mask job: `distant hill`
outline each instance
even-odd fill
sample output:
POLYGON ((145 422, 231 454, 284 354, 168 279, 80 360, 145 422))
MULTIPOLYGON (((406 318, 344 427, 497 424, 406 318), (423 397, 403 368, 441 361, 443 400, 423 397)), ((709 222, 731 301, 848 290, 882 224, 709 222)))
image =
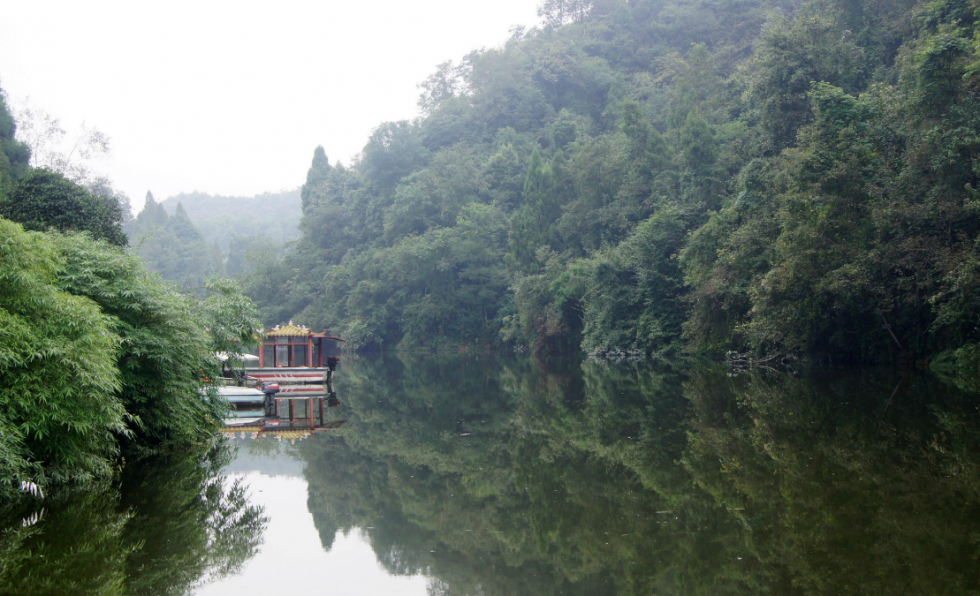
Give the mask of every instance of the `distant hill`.
POLYGON ((125 230, 131 246, 135 248, 148 269, 158 272, 166 279, 176 283, 183 291, 192 291, 204 285, 206 279, 214 275, 227 275, 221 250, 214 242, 208 242, 180 204, 176 206, 172 215, 148 193, 145 204, 139 214, 125 225, 125 230))
POLYGON ((182 204, 189 218, 201 232, 209 244, 217 242, 223 251, 228 253, 230 240, 233 235, 252 236, 262 233, 271 240, 285 242, 298 236, 297 228, 301 215, 300 189, 275 193, 266 193, 252 197, 235 197, 211 195, 197 192, 178 194, 160 202, 170 215, 174 213, 178 203, 182 204))

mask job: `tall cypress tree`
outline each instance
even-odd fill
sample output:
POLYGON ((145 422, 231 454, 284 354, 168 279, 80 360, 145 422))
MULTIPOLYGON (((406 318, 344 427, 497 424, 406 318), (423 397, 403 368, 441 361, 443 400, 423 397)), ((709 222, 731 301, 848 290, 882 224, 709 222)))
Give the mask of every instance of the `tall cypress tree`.
POLYGON ((681 131, 681 144, 683 148, 683 157, 688 168, 699 175, 705 175, 714 165, 717 159, 717 147, 713 132, 706 121, 692 111, 687 117, 685 124, 681 131))
POLYGON ((541 157, 539 152, 536 148, 531 157, 523 193, 524 205, 512 218, 509 241, 512 257, 517 265, 523 269, 535 269, 535 253, 539 247, 554 241, 553 225, 560 215, 560 207, 557 196, 557 188, 552 166, 541 157))
POLYGON ((178 239, 183 243, 192 243, 204 242, 204 238, 200 232, 191 221, 181 203, 178 202, 173 216, 170 222, 171 228, 178 239))
POLYGON ((302 186, 301 191, 302 209, 305 214, 312 202, 312 198, 317 190, 323 187, 332 168, 322 146, 318 146, 315 150, 313 160, 310 168, 308 171, 306 183, 302 186))
POLYGON ((619 195, 627 197, 637 204, 647 199, 651 192, 652 181, 664 167, 666 163, 667 144, 661 135, 644 117, 640 105, 632 101, 625 101, 622 105, 622 118, 621 129, 626 138, 625 154, 626 177, 619 195))
POLYGON ((138 230, 138 235, 144 234, 153 228, 166 225, 167 221, 170 218, 160 204, 156 202, 154 197, 149 190, 146 195, 144 206, 136 218, 136 230, 138 230))

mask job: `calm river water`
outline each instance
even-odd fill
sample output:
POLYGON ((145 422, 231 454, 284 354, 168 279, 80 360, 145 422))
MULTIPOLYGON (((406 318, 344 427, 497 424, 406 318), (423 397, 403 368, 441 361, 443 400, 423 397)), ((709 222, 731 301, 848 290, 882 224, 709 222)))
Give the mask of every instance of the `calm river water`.
POLYGON ((197 594, 202 595, 335 594, 555 595, 634 594, 978 594, 980 588, 980 396, 959 390, 924 371, 871 369, 763 370, 737 373, 718 365, 682 367, 523 358, 345 358, 335 385, 341 405, 328 412, 345 426, 295 443, 268 439, 226 438, 211 451, 127 462, 120 481, 81 491, 63 491, 1 510, 0 591, 5 594, 197 594))

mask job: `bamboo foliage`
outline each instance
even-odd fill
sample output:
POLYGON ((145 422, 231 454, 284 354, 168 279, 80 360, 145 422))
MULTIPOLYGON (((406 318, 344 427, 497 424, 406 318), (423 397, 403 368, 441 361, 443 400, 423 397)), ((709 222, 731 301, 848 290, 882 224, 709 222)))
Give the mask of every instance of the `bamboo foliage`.
POLYGON ((42 462, 52 477, 62 479, 106 474, 118 449, 115 436, 127 434, 124 406, 118 394, 122 386, 119 370, 114 366, 121 342, 109 319, 90 298, 71 294, 58 286, 57 275, 64 262, 52 239, 42 233, 26 232, 18 225, 0 218, 0 388, 0 470, 5 481, 36 474, 42 462))

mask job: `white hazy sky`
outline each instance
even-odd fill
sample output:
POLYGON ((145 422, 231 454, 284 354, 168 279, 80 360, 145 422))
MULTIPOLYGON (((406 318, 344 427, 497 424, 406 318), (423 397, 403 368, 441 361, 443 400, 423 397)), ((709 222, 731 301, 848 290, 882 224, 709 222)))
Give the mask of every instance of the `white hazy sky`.
POLYGON ((28 104, 59 118, 67 130, 85 123, 104 132, 112 139, 112 157, 91 169, 107 174, 139 209, 147 189, 160 199, 186 190, 228 195, 250 195, 302 185, 315 147, 323 144, 330 160, 347 162, 362 149, 372 129, 384 121, 410 119, 417 114, 418 85, 444 60, 457 60, 473 49, 502 45, 514 25, 535 25, 537 0, 371 0, 185 1, 149 2, 78 0, 5 0, 0 15, 0 83, 14 107, 28 104))

